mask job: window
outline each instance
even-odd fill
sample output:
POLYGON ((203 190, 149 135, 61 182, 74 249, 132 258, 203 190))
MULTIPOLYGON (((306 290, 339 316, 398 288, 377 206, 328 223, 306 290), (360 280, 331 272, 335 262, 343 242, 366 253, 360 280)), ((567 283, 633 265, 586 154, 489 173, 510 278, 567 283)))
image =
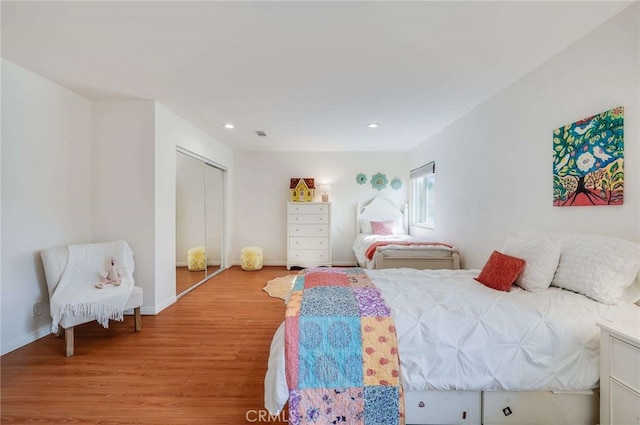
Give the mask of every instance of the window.
POLYGON ((411 187, 410 202, 410 225, 431 228, 435 228, 435 162, 431 162, 410 172, 411 187))

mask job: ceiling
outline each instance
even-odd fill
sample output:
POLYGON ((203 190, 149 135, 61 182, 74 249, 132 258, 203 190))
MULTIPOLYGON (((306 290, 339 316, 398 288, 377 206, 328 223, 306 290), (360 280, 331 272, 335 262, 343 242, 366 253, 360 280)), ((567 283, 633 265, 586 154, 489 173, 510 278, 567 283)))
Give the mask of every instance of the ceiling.
POLYGON ((632 2, 518 1, 327 2, 208 1, 2 2, 2 57, 91 99, 152 99, 160 102, 235 151, 250 150, 287 151, 408 151, 617 13, 632 2), (255 130, 266 131, 267 137, 256 136, 255 130), (229 121, 236 126, 231 130, 222 126, 229 121), (366 127, 372 121, 380 124, 376 129, 366 127))

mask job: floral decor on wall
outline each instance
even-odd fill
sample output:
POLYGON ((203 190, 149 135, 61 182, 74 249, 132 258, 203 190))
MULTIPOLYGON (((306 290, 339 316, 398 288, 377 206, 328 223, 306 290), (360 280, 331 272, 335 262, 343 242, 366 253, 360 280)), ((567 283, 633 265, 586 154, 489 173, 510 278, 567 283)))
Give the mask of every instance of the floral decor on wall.
POLYGON ((361 185, 365 184, 367 181, 367 176, 363 173, 359 173, 356 177, 356 182, 361 185))
POLYGON ((623 171, 624 151, 623 133, 624 107, 618 107, 553 130, 553 190, 553 206, 562 206, 623 205, 623 197, 624 175, 623 171))
POLYGON ((373 188, 379 191, 386 187, 386 186, 388 182, 386 175, 379 173, 375 174, 371 177, 371 184, 373 188))
POLYGON ((399 190, 402 186, 402 181, 398 178, 397 177, 393 179, 390 184, 392 189, 395 190, 399 190))

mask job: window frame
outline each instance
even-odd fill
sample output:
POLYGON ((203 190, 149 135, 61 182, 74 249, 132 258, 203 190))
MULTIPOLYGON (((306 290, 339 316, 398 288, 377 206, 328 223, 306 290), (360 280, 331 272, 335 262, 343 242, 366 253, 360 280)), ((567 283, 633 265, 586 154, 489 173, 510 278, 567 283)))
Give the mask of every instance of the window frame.
POLYGON ((435 161, 429 163, 410 171, 410 191, 409 214, 409 225, 426 229, 435 229, 435 198, 436 184, 435 161), (424 190, 423 198, 417 199, 416 191, 424 190), (422 189, 415 185, 423 185, 422 189))

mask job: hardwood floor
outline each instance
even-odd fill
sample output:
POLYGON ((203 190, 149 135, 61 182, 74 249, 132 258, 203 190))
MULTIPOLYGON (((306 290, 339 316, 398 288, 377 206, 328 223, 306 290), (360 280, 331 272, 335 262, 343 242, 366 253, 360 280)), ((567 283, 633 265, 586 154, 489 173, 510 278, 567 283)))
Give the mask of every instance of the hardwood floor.
POLYGON ((133 333, 133 316, 126 316, 124 322, 111 322, 109 329, 104 329, 95 322, 79 326, 75 331, 75 357, 65 358, 64 338, 46 337, 1 357, 1 424, 41 423, 46 424, 232 424, 261 423, 283 424, 287 422, 270 419, 263 412, 263 383, 271 339, 277 327, 284 318, 285 306, 282 300, 269 297, 262 289, 270 279, 292 273, 284 267, 266 267, 259 271, 247 272, 235 266, 214 277, 156 316, 142 316, 142 332, 133 333))
MULTIPOLYGON (((201 281, 205 278, 205 271, 189 271, 187 267, 184 267, 176 267, 176 294, 180 294, 184 291, 190 288, 201 281)), ((219 270, 219 266, 207 266, 207 274, 211 274, 218 270, 219 270)))

